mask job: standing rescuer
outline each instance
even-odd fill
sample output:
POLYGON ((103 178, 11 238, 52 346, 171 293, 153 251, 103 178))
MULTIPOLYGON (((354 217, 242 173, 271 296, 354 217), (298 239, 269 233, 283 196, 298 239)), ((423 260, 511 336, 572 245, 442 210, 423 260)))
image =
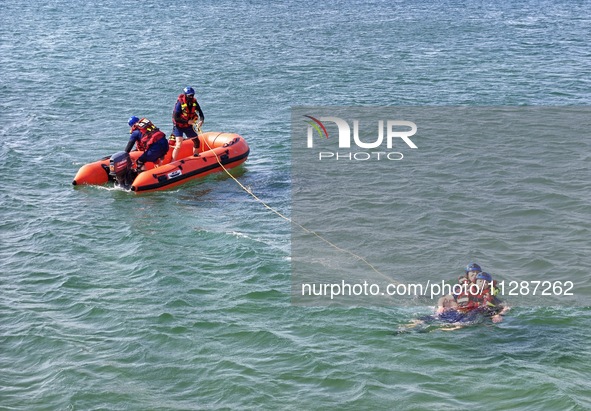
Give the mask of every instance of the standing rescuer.
POLYGON ((200 106, 195 97, 195 92, 192 87, 188 86, 184 88, 183 93, 178 96, 172 115, 173 129, 171 139, 175 139, 175 146, 172 157, 173 161, 176 160, 182 143, 184 139, 183 134, 188 138, 192 138, 194 143, 194 155, 198 156, 200 143, 197 134, 193 128, 193 124, 197 124, 197 129, 200 129, 204 121, 204 115, 200 106))

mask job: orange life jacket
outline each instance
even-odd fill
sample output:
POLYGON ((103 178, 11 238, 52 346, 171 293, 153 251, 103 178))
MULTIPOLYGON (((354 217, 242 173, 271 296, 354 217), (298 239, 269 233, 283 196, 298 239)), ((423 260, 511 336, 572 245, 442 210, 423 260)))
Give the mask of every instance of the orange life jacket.
POLYGON ((141 151, 145 151, 149 149, 151 145, 163 138, 165 138, 165 134, 161 131, 149 120, 145 118, 141 118, 137 123, 132 126, 131 132, 138 130, 142 133, 142 137, 137 143, 137 148, 141 151))
POLYGON ((456 301, 458 305, 459 310, 464 311, 469 311, 476 308, 489 306, 492 302, 494 297, 491 292, 490 288, 487 288, 478 292, 479 293, 474 294, 470 292, 470 287, 463 287, 463 291, 457 296, 456 301))
POLYGON ((473 297, 469 292, 463 292, 457 296, 456 301, 458 305, 458 310, 465 311, 463 310, 468 311, 472 309, 477 308, 478 304, 477 303, 473 297))
POLYGON ((190 127, 189 121, 195 119, 197 110, 197 102, 195 98, 192 99, 192 102, 187 102, 187 98, 185 94, 180 94, 177 99, 181 104, 181 111, 180 118, 175 118, 175 114, 173 111, 173 124, 179 127, 190 127))

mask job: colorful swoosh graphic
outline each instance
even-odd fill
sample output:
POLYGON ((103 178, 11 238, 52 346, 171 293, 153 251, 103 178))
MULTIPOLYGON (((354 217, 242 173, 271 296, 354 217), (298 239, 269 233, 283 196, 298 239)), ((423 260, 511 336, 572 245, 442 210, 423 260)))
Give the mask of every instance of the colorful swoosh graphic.
POLYGON ((315 118, 311 116, 307 115, 304 116, 314 121, 312 122, 313 121, 307 122, 307 123, 315 129, 320 137, 324 134, 328 140, 328 133, 325 127, 322 122, 315 118))

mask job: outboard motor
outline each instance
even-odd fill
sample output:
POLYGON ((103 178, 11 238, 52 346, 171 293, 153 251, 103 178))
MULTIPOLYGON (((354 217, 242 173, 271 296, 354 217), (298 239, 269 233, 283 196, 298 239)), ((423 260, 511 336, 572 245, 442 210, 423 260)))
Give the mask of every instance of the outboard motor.
POLYGON ((130 188, 137 174, 132 168, 132 161, 129 153, 122 151, 123 152, 118 152, 112 155, 110 159, 109 173, 110 177, 114 180, 116 185, 126 189, 130 188))

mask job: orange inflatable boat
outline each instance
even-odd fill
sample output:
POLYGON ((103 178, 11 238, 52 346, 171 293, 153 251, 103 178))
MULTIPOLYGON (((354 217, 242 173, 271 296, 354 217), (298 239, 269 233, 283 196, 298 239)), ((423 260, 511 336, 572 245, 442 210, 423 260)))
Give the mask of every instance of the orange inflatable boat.
POLYGON ((244 138, 237 134, 218 132, 208 132, 199 134, 200 146, 200 152, 197 157, 193 156, 193 142, 187 139, 183 141, 177 161, 172 162, 173 147, 170 147, 160 166, 148 162, 144 165, 146 170, 137 174, 133 166, 143 151, 134 151, 130 153, 120 152, 81 167, 74 178, 72 185, 101 185, 113 180, 117 184, 138 193, 172 188, 191 180, 216 172, 220 172, 223 168, 231 169, 245 162, 249 154, 249 147, 244 138))

